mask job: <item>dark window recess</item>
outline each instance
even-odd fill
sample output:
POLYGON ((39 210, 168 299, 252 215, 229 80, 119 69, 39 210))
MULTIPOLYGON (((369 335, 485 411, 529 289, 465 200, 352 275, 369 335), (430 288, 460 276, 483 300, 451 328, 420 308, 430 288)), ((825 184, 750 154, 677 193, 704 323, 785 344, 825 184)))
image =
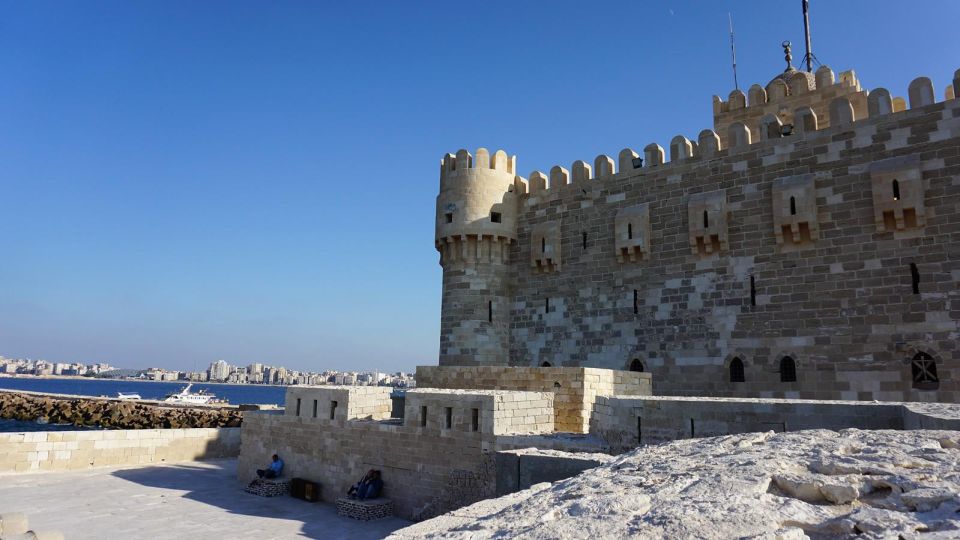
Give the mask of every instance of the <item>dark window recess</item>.
POLYGON ((797 378, 795 361, 789 356, 784 356, 780 362, 780 378, 781 382, 796 382, 797 378))
POLYGON ((497 212, 491 212, 491 222, 496 223, 501 223, 502 220, 501 213, 497 212))
POLYGON ((426 427, 427 425, 427 407, 425 406, 421 406, 420 411, 420 426, 422 427, 426 427))
POLYGON ((911 280, 912 286, 912 290, 913 294, 920 294, 919 286, 920 282, 920 277, 918 269, 915 263, 910 263, 911 280))
POLYGON ((900 194, 900 188, 899 183, 897 179, 894 179, 892 183, 893 199, 896 201, 900 200, 901 195, 900 194))
POLYGON ((796 215, 796 204, 795 197, 791 196, 789 201, 790 205, 790 214, 792 215, 796 215))
POLYGON ((445 215, 445 219, 446 223, 452 223, 453 221, 453 213, 446 213, 445 215))
POLYGON ((632 359, 629 370, 635 372, 644 372, 644 365, 640 359, 632 359))
POLYGON ((548 297, 546 298, 545 299, 545 313, 549 313, 550 309, 550 304, 549 297, 548 297))
POLYGON ((313 409, 312 414, 313 418, 317 418, 318 416, 318 400, 313 400, 313 409))
POLYGON ((541 238, 541 253, 545 253, 545 249, 546 245, 545 242, 545 237, 543 238, 541 238))
POLYGON ((296 416, 299 416, 301 412, 301 398, 297 398, 296 403, 296 416))
POLYGON ((488 322, 492 322, 492 314, 493 316, 492 309, 492 301, 488 301, 488 322))
POLYGON ((750 277, 750 298, 751 306, 756 306, 756 295, 755 278, 752 274, 750 277))
POLYGON ((730 362, 729 373, 730 381, 735 383, 740 382, 745 382, 745 378, 744 365, 741 359, 736 357, 730 362))
POLYGON ((695 438, 695 423, 693 418, 690 418, 690 428, 691 438, 695 438))
POLYGON ((541 367, 551 367, 552 365, 551 363, 547 361, 543 361, 540 366, 541 367))
POLYGON ((638 290, 634 289, 633 292, 633 313, 638 315, 639 311, 639 307, 638 290))
POLYGON ((913 389, 924 390, 936 390, 939 386, 939 379, 937 373, 935 360, 928 354, 924 352, 918 352, 914 357, 911 364, 912 382, 913 389))
POLYGON ((588 233, 584 232, 582 234, 582 249, 586 250, 587 248, 587 234, 588 233))
POLYGON ((452 407, 445 407, 445 422, 444 424, 446 429, 452 429, 452 407))
POLYGON ((628 223, 627 230, 627 238, 631 240, 633 239, 633 236, 632 223, 628 223))
POLYGON ((330 419, 333 420, 335 419, 336 410, 338 405, 338 401, 331 401, 330 414, 330 419))
POLYGON ((471 411, 471 431, 475 432, 479 431, 479 409, 473 408, 471 411))
POLYGON ((709 227, 709 222, 708 211, 705 210, 703 213, 703 225, 704 229, 709 227))
POLYGON ((639 415, 637 418, 637 426, 638 444, 642 443, 642 419, 639 415))

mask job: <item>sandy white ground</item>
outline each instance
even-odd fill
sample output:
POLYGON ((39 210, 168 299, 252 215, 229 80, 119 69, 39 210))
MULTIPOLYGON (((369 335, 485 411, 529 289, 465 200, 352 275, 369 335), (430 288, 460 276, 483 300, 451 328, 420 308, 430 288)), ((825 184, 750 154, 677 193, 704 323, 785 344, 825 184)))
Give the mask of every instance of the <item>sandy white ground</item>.
POLYGON ((533 538, 740 538, 789 539, 834 537, 928 539, 960 538, 960 431, 907 431, 813 430, 775 434, 771 432, 688 440, 641 448, 568 480, 534 487, 502 498, 482 502, 396 532, 391 538, 533 538))

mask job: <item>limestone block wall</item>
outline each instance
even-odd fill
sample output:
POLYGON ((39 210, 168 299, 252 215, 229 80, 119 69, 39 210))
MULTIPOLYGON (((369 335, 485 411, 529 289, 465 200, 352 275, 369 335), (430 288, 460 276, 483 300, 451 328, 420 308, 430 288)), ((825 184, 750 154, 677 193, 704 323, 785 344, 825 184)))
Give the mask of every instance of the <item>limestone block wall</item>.
POLYGON ((390 418, 392 406, 390 396, 393 389, 389 387, 369 386, 331 386, 300 386, 292 387, 287 390, 285 401, 285 415, 298 416, 306 418, 322 418, 342 420, 363 419, 380 420, 390 418))
POLYGON ((157 463, 235 457, 239 455, 241 434, 239 428, 196 428, 192 429, 157 429, 0 433, 0 472, 30 472, 52 470, 73 470, 107 466, 142 465, 157 463))
POLYGON ((306 478, 321 483, 321 498, 329 501, 341 496, 370 469, 381 469, 385 483, 384 496, 392 499, 400 516, 417 519, 429 517, 493 495, 492 453, 499 450, 498 434, 504 434, 513 442, 522 434, 542 435, 553 430, 552 394, 539 392, 468 391, 452 390, 412 390, 407 392, 404 421, 376 421, 339 418, 249 413, 244 420, 238 474, 241 480, 253 478, 256 471, 276 452, 286 461, 284 476, 306 478))
POLYGON ((646 397, 604 396, 598 399, 591 423, 591 432, 604 440, 611 452, 620 453, 642 444, 654 444, 677 439, 696 438, 762 431, 794 431, 808 429, 915 429, 955 429, 960 423, 960 406, 953 404, 917 404, 826 400, 822 401, 736 398, 646 397))
POLYGON ((598 395, 651 395, 651 374, 607 369, 561 367, 535 367, 478 366, 474 367, 448 366, 417 366, 416 378, 419 388, 465 389, 483 389, 548 392, 553 395, 554 418, 556 430, 564 432, 585 433, 589 430, 589 421, 594 401, 598 395))
MULTIPOLYGON (((511 265, 513 290, 509 363, 516 366, 583 366, 625 370, 633 364, 653 374, 654 394, 899 401, 960 401, 960 288, 960 100, 955 99, 874 115, 789 136, 763 139, 736 147, 699 148, 673 161, 586 179, 576 184, 553 185, 521 197, 517 240, 510 260, 529 261, 534 232, 541 223, 561 223, 562 270, 536 273, 523 263, 511 265), (899 159, 913 167, 904 178, 919 178, 922 185, 924 219, 911 231, 878 230, 873 191, 879 164, 899 159), (775 231, 773 187, 780 178, 810 178, 816 200, 796 211, 815 213, 817 237, 781 247, 775 231), (701 193, 724 193, 727 243, 718 251, 692 253, 688 207, 701 193), (620 261, 615 244, 617 212, 649 203, 650 257, 620 261), (915 384, 927 367, 936 368, 936 384, 915 384), (731 364, 743 365, 743 380, 732 377, 731 364)), ((914 197, 916 192, 904 181, 901 198, 914 197)), ((894 199, 891 180, 883 184, 884 197, 894 199)))

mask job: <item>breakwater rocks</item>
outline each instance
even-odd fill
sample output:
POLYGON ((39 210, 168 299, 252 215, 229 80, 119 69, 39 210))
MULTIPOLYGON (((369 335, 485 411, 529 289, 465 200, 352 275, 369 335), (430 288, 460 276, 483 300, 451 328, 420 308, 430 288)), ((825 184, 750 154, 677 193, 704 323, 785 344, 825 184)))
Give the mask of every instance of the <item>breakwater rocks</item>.
POLYGON ((91 398, 66 398, 7 392, 0 392, 0 417, 25 421, 39 421, 54 424, 71 424, 79 426, 101 427, 107 429, 207 428, 241 426, 242 413, 235 409, 165 407, 141 403, 91 398))

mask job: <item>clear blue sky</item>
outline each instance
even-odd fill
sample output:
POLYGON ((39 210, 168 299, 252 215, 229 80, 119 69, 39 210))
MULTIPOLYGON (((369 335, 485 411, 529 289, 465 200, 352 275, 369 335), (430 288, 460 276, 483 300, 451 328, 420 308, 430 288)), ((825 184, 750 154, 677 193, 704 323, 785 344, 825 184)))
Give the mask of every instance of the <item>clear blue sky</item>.
MULTIPOLYGON (((202 368, 219 357, 236 364, 266 362, 301 369, 407 369, 437 362, 441 274, 433 244, 433 215, 441 154, 481 146, 517 154, 521 174, 657 142, 711 127, 711 94, 727 95, 732 88, 726 13, 733 12, 741 86, 766 82, 784 67, 780 41, 793 40, 797 61, 803 54, 800 0, 781 1, 525 2, 181 2, 1 2, 0 28, 0 355, 66 361, 105 362, 126 367, 202 368)), ((939 98, 960 63, 956 34, 960 2, 811 1, 814 52, 837 72, 854 67, 866 88, 883 86, 903 96, 912 77, 931 76, 939 98)))

